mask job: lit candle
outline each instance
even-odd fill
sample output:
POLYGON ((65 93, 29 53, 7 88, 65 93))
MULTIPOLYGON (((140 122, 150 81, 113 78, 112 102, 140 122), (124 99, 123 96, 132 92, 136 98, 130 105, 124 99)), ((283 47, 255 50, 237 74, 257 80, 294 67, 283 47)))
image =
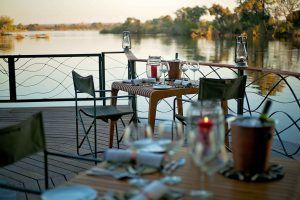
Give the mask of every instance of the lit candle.
POLYGON ((209 134, 213 125, 213 123, 211 119, 206 116, 204 118, 200 118, 198 122, 197 121, 198 129, 199 137, 202 141, 203 139, 204 144, 205 144, 209 145, 210 141, 209 143, 209 134))
POLYGON ((156 78, 157 80, 157 66, 155 65, 151 65, 151 76, 152 78, 156 78))

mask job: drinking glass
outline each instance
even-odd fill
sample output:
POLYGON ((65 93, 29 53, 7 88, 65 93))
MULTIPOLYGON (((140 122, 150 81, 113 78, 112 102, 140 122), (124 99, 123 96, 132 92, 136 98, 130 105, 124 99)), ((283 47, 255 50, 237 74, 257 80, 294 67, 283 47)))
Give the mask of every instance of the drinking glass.
MULTIPOLYGON (((222 111, 219 100, 205 100, 197 102, 192 103, 192 104, 188 111, 188 121, 187 125, 188 137, 189 154, 190 154, 196 166, 200 168, 202 172, 201 182, 202 184, 205 174, 211 175, 220 169, 225 165, 228 160, 224 144, 225 132, 224 123, 224 119, 222 111)), ((198 190, 193 190, 190 195, 204 198, 210 198, 212 195, 212 193, 202 188, 198 190)))
POLYGON ((129 146, 130 149, 135 150, 142 150, 152 143, 152 132, 151 127, 141 123, 130 123, 125 129, 124 136, 124 140, 125 144, 129 146))
POLYGON ((189 68, 192 72, 193 70, 193 79, 194 85, 198 85, 197 84, 195 77, 196 71, 198 71, 200 67, 198 63, 199 62, 193 61, 192 61, 189 66, 189 68))
POLYGON ((166 149, 165 150, 169 156, 169 159, 172 159, 172 157, 180 148, 183 144, 184 139, 183 128, 181 123, 172 123, 170 124, 166 122, 160 122, 158 125, 156 143, 164 149, 166 149))
POLYGON ((182 73, 182 79, 185 80, 185 73, 189 68, 189 63, 187 61, 184 61, 180 62, 180 69, 182 73))
POLYGON ((163 74, 163 85, 165 85, 165 73, 169 71, 170 67, 169 68, 169 63, 167 62, 161 62, 160 69, 159 69, 163 74))
POLYGON ((155 78, 156 80, 157 82, 161 76, 161 71, 159 69, 160 64, 156 64, 148 63, 146 65, 146 74, 148 78, 155 78))

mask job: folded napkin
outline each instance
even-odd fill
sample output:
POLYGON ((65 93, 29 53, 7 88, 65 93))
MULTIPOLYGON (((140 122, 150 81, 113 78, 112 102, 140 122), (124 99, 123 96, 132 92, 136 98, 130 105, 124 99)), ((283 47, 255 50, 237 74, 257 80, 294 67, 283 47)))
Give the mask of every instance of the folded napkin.
POLYGON ((143 81, 142 79, 132 79, 128 80, 124 80, 121 82, 133 85, 137 85, 137 86, 141 84, 143 81))
POLYGON ((168 191, 168 187, 166 185, 159 181, 154 181, 145 187, 141 193, 137 195, 130 199, 133 200, 142 200, 155 199, 159 199, 168 191))
POLYGON ((174 86, 177 87, 190 87, 192 85, 190 81, 184 80, 175 80, 174 82, 174 86))
POLYGON ((156 83, 156 78, 144 78, 142 79, 143 83, 156 83))
POLYGON ((147 152, 138 152, 130 150, 112 149, 107 149, 104 154, 104 158, 107 162, 118 163, 125 163, 134 162, 138 165, 142 165, 155 168, 160 168, 163 164, 164 155, 147 152))

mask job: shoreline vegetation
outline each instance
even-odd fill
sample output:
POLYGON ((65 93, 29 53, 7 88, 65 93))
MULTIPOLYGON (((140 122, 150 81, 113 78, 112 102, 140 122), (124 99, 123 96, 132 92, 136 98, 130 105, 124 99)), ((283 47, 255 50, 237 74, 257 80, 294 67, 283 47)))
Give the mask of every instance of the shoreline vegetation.
MULTIPOLYGON (((263 0, 238 0, 238 6, 231 12, 227 7, 223 7, 217 4, 213 4, 209 9, 205 6, 183 7, 176 11, 174 20, 170 15, 163 16, 142 22, 138 18, 129 17, 122 23, 103 23, 99 22, 91 23, 67 24, 34 24, 24 25, 20 24, 14 25, 13 19, 7 16, 0 16, 0 36, 7 36, 14 35, 15 39, 22 40, 25 36, 20 32, 25 31, 54 31, 77 30, 96 30, 102 33, 112 33, 119 34, 126 29, 133 34, 161 34, 185 36, 194 38, 231 37, 241 34, 245 34, 249 37, 272 38, 288 38, 292 37, 296 38, 300 37, 300 0, 271 0, 267 1, 263 0), (211 21, 202 20, 202 17, 208 14, 215 18, 211 21)), ((35 38, 49 38, 48 34, 35 34, 35 38)))

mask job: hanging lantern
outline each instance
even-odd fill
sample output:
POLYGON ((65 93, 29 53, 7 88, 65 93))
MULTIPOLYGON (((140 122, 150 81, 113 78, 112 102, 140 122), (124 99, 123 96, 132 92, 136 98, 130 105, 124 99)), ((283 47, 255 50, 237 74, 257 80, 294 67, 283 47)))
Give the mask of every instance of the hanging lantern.
POLYGON ((247 48, 247 37, 245 36, 239 36, 236 38, 235 55, 235 62, 238 67, 245 67, 249 66, 247 64, 248 57, 247 48))
POLYGON ((122 48, 125 50, 131 49, 131 41, 130 32, 128 31, 123 31, 123 37, 122 44, 122 48))

